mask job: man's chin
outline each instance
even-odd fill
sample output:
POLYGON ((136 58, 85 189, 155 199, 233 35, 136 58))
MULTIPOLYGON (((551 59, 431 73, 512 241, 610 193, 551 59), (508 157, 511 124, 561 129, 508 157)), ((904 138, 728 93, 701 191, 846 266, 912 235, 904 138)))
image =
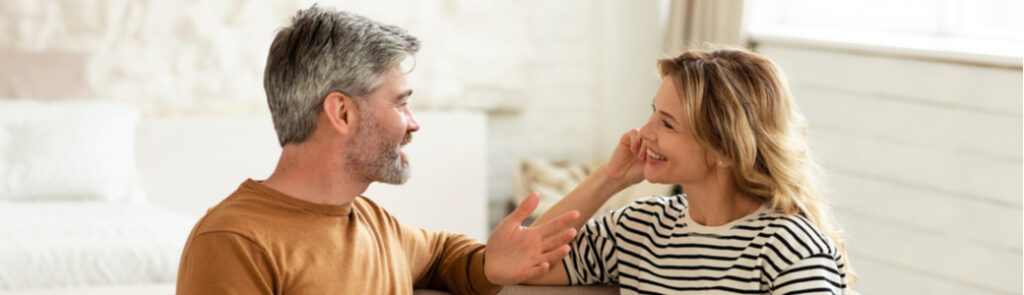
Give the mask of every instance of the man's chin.
POLYGON ((399 185, 403 184, 407 182, 411 176, 410 169, 408 162, 401 158, 401 164, 400 168, 380 176, 381 177, 375 177, 374 181, 377 182, 394 185, 399 185))

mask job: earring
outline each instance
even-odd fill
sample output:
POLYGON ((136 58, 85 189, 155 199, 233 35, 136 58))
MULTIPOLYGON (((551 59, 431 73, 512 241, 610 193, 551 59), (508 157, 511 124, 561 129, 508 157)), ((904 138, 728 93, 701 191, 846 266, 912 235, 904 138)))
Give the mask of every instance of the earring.
POLYGON ((723 166, 723 167, 725 166, 724 161, 721 161, 721 159, 718 163, 719 166, 723 166))

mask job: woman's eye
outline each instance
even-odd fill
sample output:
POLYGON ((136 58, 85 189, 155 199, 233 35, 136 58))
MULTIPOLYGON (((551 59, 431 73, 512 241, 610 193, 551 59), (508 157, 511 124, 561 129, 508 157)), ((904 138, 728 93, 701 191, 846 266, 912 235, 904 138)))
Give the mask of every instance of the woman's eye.
POLYGON ((662 123, 663 121, 663 125, 669 129, 673 129, 673 127, 667 123, 668 122, 663 120, 662 123))

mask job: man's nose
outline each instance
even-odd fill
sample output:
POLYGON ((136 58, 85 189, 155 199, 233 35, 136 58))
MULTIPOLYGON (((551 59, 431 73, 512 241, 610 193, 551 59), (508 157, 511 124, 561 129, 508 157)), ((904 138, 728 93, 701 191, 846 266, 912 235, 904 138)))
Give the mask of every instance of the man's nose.
POLYGON ((408 132, 415 132, 419 130, 420 126, 411 113, 408 116, 407 128, 408 132))

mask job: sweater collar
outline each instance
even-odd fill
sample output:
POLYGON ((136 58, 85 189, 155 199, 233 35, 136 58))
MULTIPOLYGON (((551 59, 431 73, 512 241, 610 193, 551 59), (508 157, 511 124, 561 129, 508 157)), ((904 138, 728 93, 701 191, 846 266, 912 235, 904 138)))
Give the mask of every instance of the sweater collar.
POLYGON ((256 181, 250 178, 242 184, 242 186, 259 192, 263 195, 286 204, 289 206, 298 208, 307 211, 323 215, 346 216, 350 214, 352 209, 352 204, 358 197, 353 199, 352 202, 345 205, 335 205, 319 204, 299 199, 273 189, 265 185, 260 181, 256 181))

